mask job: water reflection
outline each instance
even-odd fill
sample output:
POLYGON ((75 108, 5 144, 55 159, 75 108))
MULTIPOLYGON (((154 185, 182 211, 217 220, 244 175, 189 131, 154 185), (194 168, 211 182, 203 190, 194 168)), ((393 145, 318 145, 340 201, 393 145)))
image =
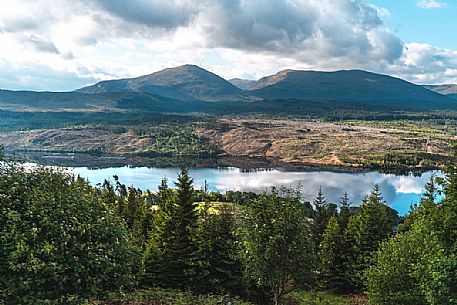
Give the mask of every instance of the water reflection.
MULTIPOLYGON (((372 188, 377 182, 380 186, 385 200, 402 215, 408 212, 411 203, 417 203, 432 172, 428 172, 419 177, 411 175, 407 176, 398 176, 391 174, 382 174, 377 172, 357 173, 326 171, 293 171, 271 170, 243 171, 237 168, 196 168, 189 171, 194 180, 195 187, 202 187, 207 182, 210 190, 223 192, 227 190, 232 190, 262 192, 273 186, 285 185, 295 187, 300 185, 304 199, 311 201, 319 188, 321 186, 329 202, 338 202, 343 193, 347 192, 353 204, 359 205, 365 194, 369 193, 372 188)), ((86 168, 75 168, 71 169, 74 173, 86 178, 93 184, 101 183, 106 179, 112 179, 112 175, 118 175, 122 183, 144 189, 156 190, 162 178, 166 177, 171 181, 175 181, 179 168, 117 167, 119 168, 90 169, 86 168)))

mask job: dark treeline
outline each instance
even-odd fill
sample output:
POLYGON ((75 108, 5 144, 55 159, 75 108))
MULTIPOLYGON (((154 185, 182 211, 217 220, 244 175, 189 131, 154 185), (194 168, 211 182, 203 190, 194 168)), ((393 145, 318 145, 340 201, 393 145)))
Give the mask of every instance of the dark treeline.
POLYGON ((274 188, 263 194, 232 192, 223 194, 194 189, 191 177, 183 168, 172 189, 165 178, 156 192, 144 191, 124 185, 114 176, 114 184, 107 181, 98 187, 91 187, 87 181, 58 170, 42 168, 27 169, 13 161, 0 164, 0 296, 5 304, 78 304, 88 299, 109 297, 109 293, 123 293, 137 289, 161 288, 191 291, 197 294, 216 294, 232 296, 235 304, 244 304, 242 300, 256 304, 295 304, 288 294, 294 289, 331 291, 336 294, 367 294, 373 304, 457 304, 457 174, 451 170, 440 182, 446 198, 436 203, 438 188, 434 178, 427 186, 427 193, 418 207, 414 207, 404 220, 383 201, 379 186, 375 186, 358 207, 352 206, 346 193, 338 204, 328 203, 320 189, 312 204, 303 202, 299 191, 287 188, 274 188))

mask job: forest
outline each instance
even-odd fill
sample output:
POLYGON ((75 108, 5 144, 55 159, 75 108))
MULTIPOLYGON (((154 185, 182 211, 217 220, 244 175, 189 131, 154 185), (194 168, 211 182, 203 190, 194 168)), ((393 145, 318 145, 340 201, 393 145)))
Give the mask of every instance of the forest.
POLYGON ((400 217, 383 199, 377 184, 362 202, 352 202, 346 193, 337 204, 328 202, 322 190, 317 190, 313 202, 303 202, 299 189, 284 187, 273 188, 261 194, 231 191, 222 194, 195 188, 187 170, 183 167, 176 182, 163 179, 156 192, 124 185, 117 176, 97 186, 91 186, 88 181, 59 169, 43 167, 27 167, 0 154, 0 263, 0 304, 125 304, 275 304, 457 304, 457 169, 450 165, 444 178, 432 177, 420 204, 413 206, 406 217, 400 217))

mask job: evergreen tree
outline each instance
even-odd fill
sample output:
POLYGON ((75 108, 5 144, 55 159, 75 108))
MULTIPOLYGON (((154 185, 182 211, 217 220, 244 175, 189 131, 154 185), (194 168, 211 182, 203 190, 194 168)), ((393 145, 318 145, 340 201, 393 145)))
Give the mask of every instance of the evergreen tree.
POLYGON ((171 196, 172 191, 170 190, 168 186, 168 182, 167 178, 163 178, 161 181, 161 183, 158 187, 158 191, 156 195, 156 203, 159 207, 163 209, 164 206, 167 201, 171 196))
POLYGON ((126 219, 127 211, 127 206, 126 199, 128 194, 126 186, 124 184, 120 183, 119 178, 116 174, 112 177, 114 178, 116 187, 115 188, 118 196, 117 197, 117 206, 118 214, 124 219, 126 219))
POLYGON ((162 210, 155 222, 155 226, 156 232, 150 241, 144 256, 144 261, 145 271, 144 280, 146 284, 161 286, 169 288, 185 289, 194 286, 195 275, 195 271, 194 263, 196 259, 197 249, 195 242, 195 236, 198 217, 193 199, 193 182, 186 169, 182 169, 175 184, 177 188, 171 199, 167 199, 162 210))
POLYGON ((283 188, 280 195, 273 187, 271 195, 263 194, 250 204, 245 222, 243 234, 243 261, 245 268, 245 274, 248 280, 255 282, 260 287, 268 287, 274 295, 274 305, 279 304, 284 296, 294 288, 309 285, 313 277, 314 263, 315 259, 313 247, 313 243, 310 239, 310 231, 305 210, 298 193, 283 188))
POLYGON ((430 178, 428 182, 426 183, 425 188, 424 199, 426 199, 433 203, 435 202, 437 195, 439 191, 438 187, 436 183, 436 175, 433 173, 430 178))
POLYGON ((347 193, 344 193, 340 199, 340 203, 339 208, 340 206, 340 211, 338 216, 338 220, 340 227, 341 230, 344 231, 348 224, 351 216, 351 212, 349 198, 347 193))
POLYGON ((381 195, 379 185, 375 185, 372 191, 365 199, 358 213, 350 219, 348 226, 345 232, 345 241, 347 245, 351 245, 348 255, 348 260, 347 277, 350 281, 353 289, 358 290, 362 288, 362 278, 363 272, 370 264, 371 255, 373 251, 377 250, 381 242, 393 233, 393 221, 390 209, 385 205, 381 195))
POLYGON ((131 229, 136 226, 139 218, 139 212, 141 204, 142 198, 142 191, 133 187, 129 187, 128 189, 127 198, 126 215, 125 215, 128 227, 131 229))
POLYGON ((434 204, 432 200, 435 188, 429 181, 427 191, 416 210, 407 219, 408 228, 384 243, 376 253, 374 263, 365 273, 365 283, 367 287, 367 293, 371 300, 378 304, 457 304, 457 191, 457 177, 452 169, 446 176, 444 188, 445 198, 438 204, 434 204))
POLYGON ((333 216, 329 220, 326 229, 323 234, 322 248, 319 256, 320 260, 320 282, 321 286, 327 289, 341 293, 346 291, 347 281, 345 275, 345 266, 346 267, 344 259, 345 257, 344 252, 346 248, 344 243, 342 231, 338 221, 337 217, 333 216))
POLYGON ((323 287, 341 293, 350 292, 351 283, 348 274, 354 258, 351 248, 353 245, 353 240, 345 235, 345 231, 351 219, 351 212, 349 198, 346 192, 341 196, 340 205, 340 214, 331 216, 322 237, 323 238, 321 246, 320 259, 320 282, 323 287))
POLYGON ((313 204, 315 209, 313 227, 312 227, 315 244, 315 249, 317 252, 320 248, 320 245, 322 241, 322 235, 326 227, 328 220, 330 216, 328 208, 328 204, 321 187, 320 187, 317 195, 313 201, 313 204))
POLYGON ((198 232, 198 261, 197 278, 195 290, 201 293, 235 294, 239 295, 242 291, 242 270, 238 255, 237 238, 235 232, 235 223, 233 215, 233 210, 226 206, 221 206, 217 213, 210 214, 206 209, 202 211, 201 223, 198 232))

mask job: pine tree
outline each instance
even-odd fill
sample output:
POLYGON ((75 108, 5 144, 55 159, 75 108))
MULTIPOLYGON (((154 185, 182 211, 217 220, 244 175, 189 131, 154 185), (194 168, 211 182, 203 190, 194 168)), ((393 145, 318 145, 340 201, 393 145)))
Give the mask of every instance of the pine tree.
POLYGON ((167 178, 164 177, 161 181, 161 183, 158 187, 158 191, 156 195, 156 199, 157 198, 156 202, 159 207, 163 209, 166 202, 169 197, 170 199, 171 193, 171 191, 168 186, 168 182, 167 178))
POLYGON ((326 229, 323 234, 322 248, 319 256, 320 262, 320 283, 323 288, 337 292, 345 292, 347 283, 345 275, 345 257, 344 252, 346 248, 344 244, 343 235, 341 228, 338 221, 337 217, 333 216, 328 221, 326 229))
POLYGON ((232 209, 222 205, 217 214, 210 214, 204 209, 201 213, 201 223, 198 230, 198 259, 197 280, 194 289, 200 293, 235 294, 240 294, 242 290, 242 270, 238 255, 237 238, 235 232, 235 223, 232 209))
POLYGON ((263 194, 250 204, 245 221, 242 244, 244 248, 242 254, 246 278, 255 283, 260 287, 268 287, 274 295, 274 305, 280 304, 282 298, 292 289, 309 284, 313 276, 315 256, 304 205, 300 201, 299 193, 286 189, 282 189, 280 194, 273 188, 271 195, 263 194))
POLYGON ((328 209, 328 204, 321 187, 320 187, 317 195, 313 201, 313 203, 315 210, 313 228, 313 233, 315 244, 315 250, 318 251, 320 247, 322 240, 322 235, 326 227, 328 219, 330 217, 328 209))
POLYGON ((126 186, 124 184, 120 183, 119 178, 116 174, 112 177, 114 178, 116 187, 115 187, 117 194, 117 206, 118 214, 124 219, 126 219, 127 211, 127 209, 126 198, 128 194, 126 186))
POLYGON ((151 285, 155 285, 170 288, 184 289, 189 288, 194 284, 195 276, 194 263, 196 259, 197 249, 195 243, 195 236, 198 217, 193 199, 193 182, 186 169, 182 169, 175 184, 177 188, 175 193, 169 198, 167 198, 155 221, 155 233, 151 239, 143 259, 145 267, 144 283, 151 285))
POLYGON ((426 184, 425 187, 425 191, 424 196, 427 201, 428 199, 430 203, 434 203, 437 196, 439 190, 436 184, 436 178, 435 174, 432 174, 429 180, 426 184))
POLYGON ((347 226, 351 216, 351 212, 350 208, 351 204, 350 205, 348 194, 345 192, 340 199, 340 203, 339 208, 340 206, 340 211, 338 216, 338 220, 341 230, 344 231, 347 226))
POLYGON ((350 281, 353 289, 358 290, 362 288, 362 276, 363 272, 370 264, 373 252, 378 249, 380 243, 393 233, 393 226, 394 220, 390 208, 385 205, 380 190, 379 185, 375 185, 370 194, 365 198, 361 207, 358 213, 350 219, 345 234, 345 241, 347 245, 351 245, 348 255, 348 272, 347 277, 350 281))

